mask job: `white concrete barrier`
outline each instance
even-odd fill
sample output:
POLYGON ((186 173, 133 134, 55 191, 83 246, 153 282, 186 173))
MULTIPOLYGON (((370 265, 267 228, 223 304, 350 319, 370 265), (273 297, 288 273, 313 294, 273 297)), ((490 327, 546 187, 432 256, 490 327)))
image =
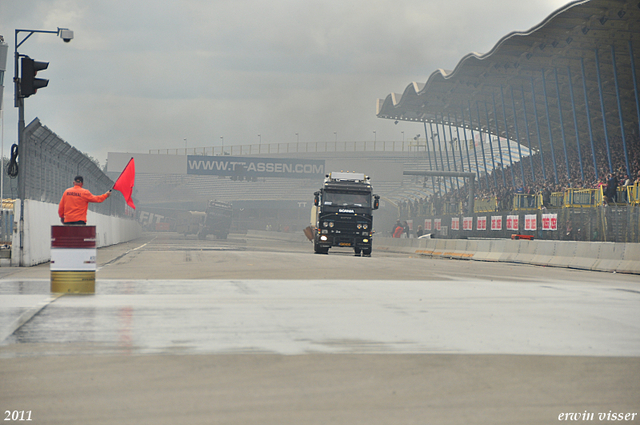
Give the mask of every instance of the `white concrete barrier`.
POLYGON ((552 266, 563 267, 568 267, 568 265, 573 264, 573 260, 575 259, 577 246, 576 242, 570 241, 556 241, 554 244, 555 251, 555 255, 550 258, 548 265, 552 266))
POLYGON ((548 266, 555 254, 556 242, 554 241, 539 240, 533 242, 537 243, 536 252, 531 261, 531 264, 544 266, 548 266))
MULTIPOLYGON (((58 213, 58 205, 31 200, 24 200, 24 237, 21 251, 20 246, 19 222, 20 218, 20 202, 16 202, 14 208, 14 231, 12 237, 12 249, 11 266, 32 266, 50 261, 51 226, 60 224, 58 213)), ((142 233, 141 227, 136 220, 112 216, 105 216, 88 210, 87 219, 88 224, 96 226, 97 248, 116 244, 139 238, 142 233)))
POLYGON ((624 257, 626 244, 620 244, 611 242, 607 243, 600 243, 600 249, 597 260, 594 265, 594 269, 602 271, 618 270, 624 257))
POLYGON ((480 261, 495 261, 592 270, 640 274, 640 244, 622 243, 527 240, 488 239, 450 240, 439 239, 419 240, 417 247, 411 239, 397 239, 377 237, 374 240, 374 251, 379 250, 422 254, 427 256, 457 259, 462 258, 480 261))
POLYGON ((632 244, 628 243, 630 244, 626 244, 625 250, 622 261, 618 267, 617 271, 627 273, 633 273, 640 274, 640 244, 632 244))
POLYGON ((598 261, 601 243, 583 242, 575 242, 575 251, 574 256, 568 267, 580 269, 592 270, 596 270, 595 266, 598 261))

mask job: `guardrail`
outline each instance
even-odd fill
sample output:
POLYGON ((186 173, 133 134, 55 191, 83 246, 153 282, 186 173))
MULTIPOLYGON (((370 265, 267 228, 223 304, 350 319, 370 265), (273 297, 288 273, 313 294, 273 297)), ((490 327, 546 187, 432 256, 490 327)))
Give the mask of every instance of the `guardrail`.
POLYGON ((479 199, 474 201, 474 212, 490 212, 497 211, 497 197, 491 197, 489 198, 479 199))
POLYGON ((426 151, 424 143, 417 143, 413 141, 347 141, 343 142, 335 141, 326 141, 322 142, 293 142, 237 145, 168 149, 150 149, 149 154, 186 155, 201 155, 205 156, 228 155, 232 156, 290 153, 312 153, 335 152, 409 152, 426 151))
POLYGON ((516 211, 536 210, 541 207, 542 203, 541 195, 537 194, 515 194, 513 198, 513 210, 516 211))

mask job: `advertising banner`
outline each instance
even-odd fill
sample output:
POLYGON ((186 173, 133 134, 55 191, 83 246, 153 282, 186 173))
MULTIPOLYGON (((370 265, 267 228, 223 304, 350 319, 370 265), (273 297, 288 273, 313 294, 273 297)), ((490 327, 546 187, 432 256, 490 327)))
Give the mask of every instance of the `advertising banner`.
POLYGON ((187 174, 198 175, 236 176, 241 177, 272 177, 295 178, 323 178, 325 174, 325 160, 317 160, 282 158, 256 158, 225 156, 208 156, 188 155, 187 160, 187 174))
POLYGON ((518 231, 519 229, 519 216, 517 215, 508 215, 507 218, 507 230, 514 231, 518 231))
POLYGON ((470 231, 474 230, 473 229, 473 218, 471 217, 463 217, 463 230, 470 231))
POLYGON ((557 214, 542 214, 542 230, 549 231, 553 231, 557 230, 557 214))
POLYGON ((440 231, 441 229, 441 219, 434 219, 434 222, 435 230, 440 231))
POLYGON ((451 220, 451 229, 454 230, 459 230, 459 218, 457 217, 453 217, 451 220))
POLYGON ((487 218, 486 216, 481 216, 483 217, 477 217, 477 230, 486 230, 486 226, 487 218))
POLYGON ((492 216, 491 219, 491 230, 499 231, 502 230, 502 216, 492 216))
POLYGON ((537 230, 537 217, 534 213, 533 215, 525 215, 525 226, 524 230, 530 231, 534 231, 537 230))
POLYGON ((427 231, 427 230, 430 231, 432 230, 432 219, 425 219, 424 226, 424 230, 427 231))

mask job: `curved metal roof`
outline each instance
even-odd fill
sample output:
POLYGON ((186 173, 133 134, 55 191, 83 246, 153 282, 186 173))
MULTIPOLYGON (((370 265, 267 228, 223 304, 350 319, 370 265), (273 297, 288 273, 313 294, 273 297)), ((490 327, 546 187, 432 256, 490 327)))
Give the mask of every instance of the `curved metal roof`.
POLYGON ((622 111, 624 134, 639 136, 638 117, 640 113, 634 80, 640 72, 640 0, 579 0, 570 3, 554 12, 540 24, 526 32, 513 32, 502 38, 491 51, 483 55, 472 53, 463 57, 453 71, 438 70, 432 73, 424 84, 414 82, 408 85, 403 94, 393 93, 378 101, 377 116, 385 119, 425 122, 443 122, 462 127, 487 130, 487 116, 489 123, 489 132, 515 140, 517 127, 520 143, 524 144, 527 125, 531 137, 541 136, 543 146, 548 146, 551 141, 562 143, 563 131, 568 145, 572 140, 574 147, 577 133, 581 144, 588 142, 587 104, 594 140, 604 140, 605 130, 601 111, 604 104, 607 137, 622 136, 619 104, 622 111))

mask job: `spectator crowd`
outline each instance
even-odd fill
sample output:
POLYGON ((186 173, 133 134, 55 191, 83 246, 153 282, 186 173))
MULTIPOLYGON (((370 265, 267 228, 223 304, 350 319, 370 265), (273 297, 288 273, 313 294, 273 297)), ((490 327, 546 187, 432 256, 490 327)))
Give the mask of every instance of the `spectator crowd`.
MULTIPOLYGON (((551 152, 535 153, 529 158, 523 156, 522 161, 525 182, 522 181, 521 163, 517 162, 503 169, 497 168, 491 173, 482 175, 476 185, 475 192, 475 202, 496 199, 498 210, 511 210, 514 194, 542 195, 544 206, 549 206, 553 192, 563 192, 568 189, 596 189, 602 186, 606 202, 626 202, 626 199, 616 199, 616 187, 640 184, 640 139, 634 135, 626 137, 627 156, 631 175, 627 174, 623 143, 621 137, 615 137, 610 140, 609 149, 611 157, 612 169, 610 169, 606 143, 602 141, 594 141, 595 163, 598 171, 597 176, 590 147, 581 149, 582 169, 577 147, 567 146, 567 162, 563 147, 559 147, 554 151, 555 161, 555 172, 551 152), (569 163, 569 174, 565 167, 569 163)), ((433 180, 425 179, 424 186, 433 185, 435 194, 423 198, 403 201, 399 205, 400 217, 415 217, 433 214, 438 215, 459 209, 461 202, 464 209, 468 202, 468 189, 451 178, 434 177, 433 180)), ((483 162, 480 157, 477 162, 483 162)), ((481 155, 480 151, 475 152, 481 155)))

